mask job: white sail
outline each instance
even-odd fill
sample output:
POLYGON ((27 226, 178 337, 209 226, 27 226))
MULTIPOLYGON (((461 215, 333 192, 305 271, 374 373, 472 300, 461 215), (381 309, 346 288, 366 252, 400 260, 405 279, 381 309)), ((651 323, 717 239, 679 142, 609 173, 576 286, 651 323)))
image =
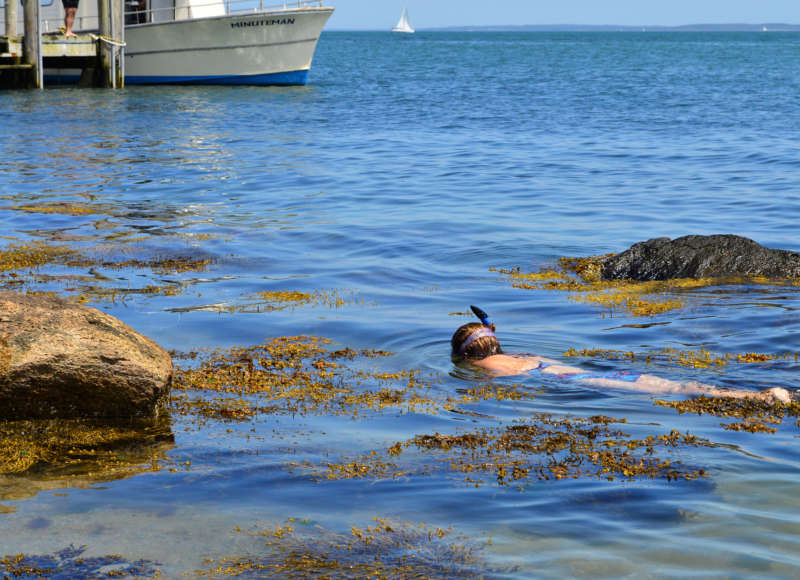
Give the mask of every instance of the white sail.
POLYGON ((404 7, 401 14, 400 18, 396 26, 391 30, 395 32, 414 33, 414 29, 410 25, 408 21, 408 15, 407 8, 404 7))

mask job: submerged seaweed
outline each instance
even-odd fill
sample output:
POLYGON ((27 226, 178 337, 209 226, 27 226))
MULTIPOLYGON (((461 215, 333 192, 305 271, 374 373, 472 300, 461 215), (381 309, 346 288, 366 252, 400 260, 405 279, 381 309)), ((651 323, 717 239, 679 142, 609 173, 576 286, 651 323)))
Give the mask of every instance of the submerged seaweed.
POLYGON ((38 241, 12 244, 0 249, 0 288, 39 294, 49 284, 60 284, 67 298, 80 302, 114 302, 132 294, 155 294, 169 296, 180 294, 185 287, 195 282, 190 280, 156 280, 141 287, 132 286, 131 280, 113 278, 100 273, 100 269, 116 271, 125 270, 148 270, 155 276, 184 274, 191 272, 202 272, 216 262, 215 258, 203 255, 171 254, 156 254, 145 259, 132 258, 122 255, 129 252, 130 248, 117 246, 95 247, 91 255, 72 246, 38 241), (46 266, 71 269, 88 270, 88 273, 43 273, 39 270, 46 266))
POLYGON ((64 580, 81 579, 94 580, 121 577, 140 579, 151 579, 162 578, 157 563, 144 560, 128 561, 119 554, 91 557, 85 556, 86 546, 76 547, 72 545, 52 554, 44 555, 30 555, 26 554, 8 555, 0 558, 0 571, 4 579, 35 580, 41 579, 64 580))
POLYGON ((337 533, 310 522, 290 519, 288 523, 277 528, 265 528, 255 527, 246 531, 237 528, 237 532, 264 539, 265 549, 257 555, 230 556, 208 561, 205 569, 194 571, 194 577, 211 578, 231 576, 245 578, 312 578, 345 579, 381 578, 392 579, 439 578, 477 578, 486 576, 488 566, 479 556, 480 549, 489 542, 478 544, 456 534, 450 529, 394 521, 386 518, 374 518, 373 524, 362 527, 351 526, 349 533, 337 533))

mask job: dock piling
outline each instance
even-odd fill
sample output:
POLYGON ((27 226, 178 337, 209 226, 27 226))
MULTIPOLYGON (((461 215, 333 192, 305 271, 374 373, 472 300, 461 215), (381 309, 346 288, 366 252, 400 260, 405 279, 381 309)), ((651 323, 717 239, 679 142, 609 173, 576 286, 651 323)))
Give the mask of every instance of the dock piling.
POLYGON ((124 86, 124 74, 123 67, 124 51, 124 5, 123 0, 98 0, 99 29, 98 46, 99 60, 100 86, 108 88, 120 88, 124 86))
POLYGON ((18 0, 5 0, 4 17, 5 15, 5 35, 8 37, 16 37, 18 34, 17 26, 18 8, 18 0))
POLYGON ((43 76, 40 15, 40 5, 39 0, 29 1, 25 2, 23 11, 24 17, 23 61, 31 67, 27 81, 28 88, 43 88, 43 76))
POLYGON ((98 8, 99 36, 97 43, 98 58, 97 81, 99 86, 108 88, 113 86, 113 78, 111 62, 112 60, 111 55, 113 47, 109 44, 102 41, 103 37, 108 38, 112 38, 110 6, 111 0, 97 0, 98 8))
POLYGON ((125 32, 125 4, 124 0, 111 0, 113 5, 112 12, 113 35, 112 36, 117 43, 114 47, 115 77, 114 88, 124 88, 125 32))

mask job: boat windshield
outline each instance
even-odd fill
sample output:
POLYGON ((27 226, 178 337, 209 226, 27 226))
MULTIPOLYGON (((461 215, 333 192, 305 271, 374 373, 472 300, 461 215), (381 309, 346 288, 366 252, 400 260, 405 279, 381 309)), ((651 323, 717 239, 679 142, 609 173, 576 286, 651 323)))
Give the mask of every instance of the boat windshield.
MULTIPOLYGON (((323 6, 323 0, 301 0, 289 1, 274 5, 273 0, 124 0, 126 25, 132 25, 240 14, 256 14, 261 12, 288 11, 323 6)), ((81 2, 81 6, 87 6, 76 14, 75 30, 95 30, 99 29, 96 2, 81 2)), ((60 2, 57 11, 44 13, 42 19, 44 31, 57 30, 63 22, 63 15, 60 11, 60 2)), ((54 0, 46 0, 51 5, 54 0)))

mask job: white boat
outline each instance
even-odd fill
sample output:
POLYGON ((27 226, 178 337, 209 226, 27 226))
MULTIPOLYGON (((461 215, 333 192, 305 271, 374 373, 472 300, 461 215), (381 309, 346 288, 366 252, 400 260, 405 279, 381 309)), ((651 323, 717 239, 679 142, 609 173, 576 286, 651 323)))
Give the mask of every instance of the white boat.
MULTIPOLYGON (((306 85, 317 42, 325 24, 333 12, 333 8, 324 6, 322 0, 287 2, 277 6, 262 6, 262 0, 126 0, 125 23, 124 75, 126 84, 161 84, 306 85)), ((97 1, 81 0, 74 27, 76 34, 98 30, 97 1)), ((43 0, 41 10, 44 32, 57 30, 63 21, 62 2, 43 0)), ((53 73, 62 80, 78 79, 80 70, 45 70, 45 79, 53 73)))
POLYGON ((415 33, 414 29, 410 25, 408 19, 408 13, 407 8, 404 7, 401 14, 400 18, 396 26, 392 28, 392 32, 411 33, 415 33))

